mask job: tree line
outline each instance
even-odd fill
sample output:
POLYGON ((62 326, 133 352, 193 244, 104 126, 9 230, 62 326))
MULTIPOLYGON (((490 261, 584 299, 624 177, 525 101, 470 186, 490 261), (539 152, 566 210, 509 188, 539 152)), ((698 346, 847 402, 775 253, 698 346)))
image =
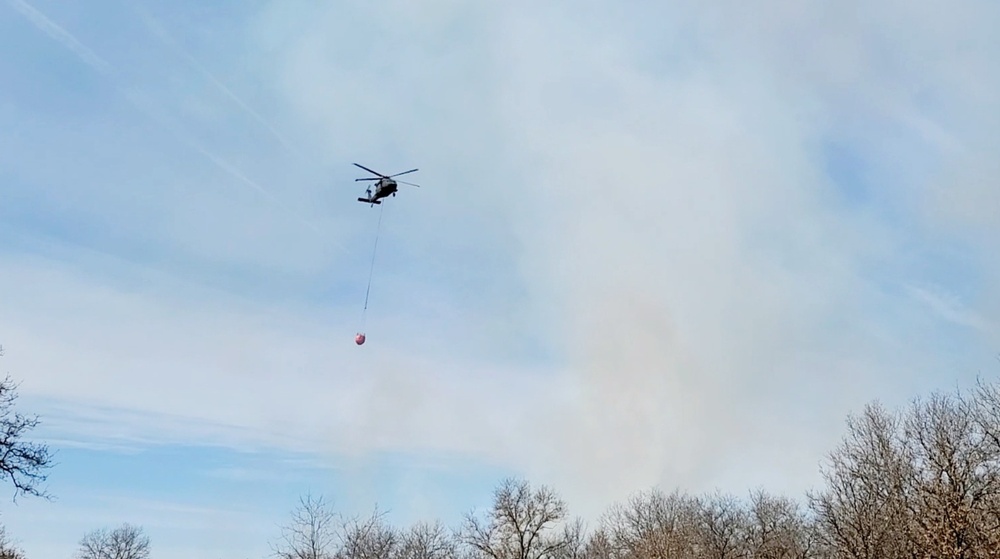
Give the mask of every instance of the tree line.
POLYGON ((924 558, 975 559, 1000 557, 1000 385, 979 382, 973 391, 918 398, 902 410, 890 411, 875 401, 847 420, 847 433, 822 466, 823 488, 795 499, 758 490, 742 496, 719 493, 694 495, 678 490, 668 492, 655 488, 613 505, 590 530, 568 513, 565 502, 548 486, 533 488, 525 479, 505 479, 494 491, 492 506, 483 514, 467 514, 460 526, 447 529, 439 523, 422 523, 404 530, 391 527, 378 512, 365 519, 342 520, 322 498, 303 498, 273 551, 279 559, 749 559, 881 559, 924 558))
MULTIPOLYGON (((557 491, 547 486, 535 487, 521 478, 504 479, 495 489, 490 506, 481 513, 469 512, 456 527, 428 521, 407 527, 392 526, 378 507, 370 516, 342 516, 324 496, 304 495, 270 544, 276 559, 823 559, 1000 558, 1000 384, 980 382, 971 391, 937 392, 894 411, 874 402, 846 420, 846 434, 822 465, 822 488, 795 498, 757 490, 740 496, 718 492, 694 495, 680 490, 648 489, 612 505, 592 527, 572 515, 557 491)), ((25 440, 39 419, 15 412, 16 386, 9 376, 0 382, 0 472, 19 495, 49 497, 41 487, 53 462, 48 447, 25 440)), ((151 542, 140 526, 124 525, 90 531, 79 541, 78 559, 148 559, 151 542)), ((25 559, 0 524, 0 559, 25 559)))

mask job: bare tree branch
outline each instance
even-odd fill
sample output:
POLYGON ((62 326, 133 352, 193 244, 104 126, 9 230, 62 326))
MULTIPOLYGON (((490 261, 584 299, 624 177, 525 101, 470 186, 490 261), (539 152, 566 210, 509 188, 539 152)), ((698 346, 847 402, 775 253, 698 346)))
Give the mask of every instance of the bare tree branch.
MULTIPOLYGON (((18 386, 8 374, 0 383, 0 475, 8 479, 14 487, 14 501, 20 495, 29 495, 49 499, 50 495, 39 486, 48 479, 45 471, 52 467, 52 459, 49 449, 46 445, 32 443, 24 440, 25 435, 39 425, 38 416, 27 416, 15 411, 14 405, 18 397, 17 390, 18 386)), ((2 356, 2 347, 0 347, 0 356, 2 356)))
POLYGON ((0 559, 25 559, 24 552, 12 542, 7 535, 5 527, 0 526, 0 559))
POLYGON ((822 471, 828 486, 824 492, 810 496, 810 504, 818 519, 821 536, 825 542, 844 556, 859 559, 911 557, 911 547, 907 536, 908 524, 906 505, 905 484, 910 472, 910 465, 899 440, 900 420, 874 403, 866 407, 862 416, 848 418, 848 434, 843 443, 829 456, 830 466, 822 471))
POLYGON ((394 554, 394 559, 452 559, 457 556, 457 542, 443 525, 439 522, 432 523, 419 523, 400 536, 399 543, 394 554))
POLYGON ((338 554, 338 559, 388 559, 395 554, 399 541, 396 531, 384 521, 385 513, 378 510, 377 505, 371 516, 363 520, 356 518, 344 523, 341 548, 338 554))
POLYGON ((141 527, 131 525, 126 523, 112 530, 105 528, 92 531, 85 535, 80 541, 77 559, 148 559, 150 554, 150 541, 141 527))
POLYGON ((482 520, 472 513, 466 514, 464 526, 459 533, 459 540, 479 555, 493 559, 548 559, 559 555, 570 543, 565 532, 561 534, 552 532, 566 517, 566 505, 552 490, 543 486, 534 491, 526 481, 510 478, 503 481, 494 493, 494 504, 486 520, 482 520))
POLYGON ((322 496, 316 497, 308 494, 300 498, 299 504, 292 513, 290 522, 282 527, 281 543, 272 544, 273 555, 279 559, 332 559, 336 552, 336 526, 334 522, 338 517, 322 496))

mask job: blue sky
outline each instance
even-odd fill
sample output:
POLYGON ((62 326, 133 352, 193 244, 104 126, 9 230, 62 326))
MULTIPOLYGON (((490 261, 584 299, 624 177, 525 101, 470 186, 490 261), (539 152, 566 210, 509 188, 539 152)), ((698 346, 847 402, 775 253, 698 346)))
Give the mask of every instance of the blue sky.
POLYGON ((7 0, 0 8, 0 337, 3 369, 22 381, 20 406, 44 419, 36 435, 59 452, 50 487, 57 500, 0 504, 0 519, 31 557, 69 557, 86 531, 127 521, 144 525, 158 557, 260 557, 302 492, 326 493, 345 513, 368 513, 376 503, 401 524, 432 516, 453 524, 468 509, 486 506, 495 483, 510 473, 555 486, 576 513, 593 520, 611 504, 649 486, 742 492, 757 486, 796 496, 818 483, 818 465, 841 436, 845 416, 874 398, 895 406, 932 390, 969 386, 978 374, 995 377, 1000 341, 1000 173, 994 156, 1000 127, 1000 9, 992 0, 802 4, 764 2, 751 13, 686 1, 643 3, 393 1, 377 4, 295 2, 65 2, 7 0), (419 166, 413 182, 380 210, 358 204, 355 161, 391 173, 419 166), (363 348, 356 345, 378 211, 385 211, 363 348))

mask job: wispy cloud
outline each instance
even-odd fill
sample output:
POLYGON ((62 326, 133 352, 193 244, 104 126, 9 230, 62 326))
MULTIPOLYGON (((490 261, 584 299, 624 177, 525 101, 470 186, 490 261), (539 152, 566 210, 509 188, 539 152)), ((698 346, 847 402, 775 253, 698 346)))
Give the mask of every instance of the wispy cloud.
POLYGON ((274 481, 288 481, 289 477, 287 472, 271 472, 263 470, 234 467, 218 468, 206 471, 205 476, 229 481, 242 482, 274 481))
POLYGON ((908 292, 916 299, 923 303, 939 317, 949 322, 974 329, 989 337, 1000 340, 1000 329, 997 324, 967 306, 956 296, 932 287, 920 287, 907 285, 908 292))

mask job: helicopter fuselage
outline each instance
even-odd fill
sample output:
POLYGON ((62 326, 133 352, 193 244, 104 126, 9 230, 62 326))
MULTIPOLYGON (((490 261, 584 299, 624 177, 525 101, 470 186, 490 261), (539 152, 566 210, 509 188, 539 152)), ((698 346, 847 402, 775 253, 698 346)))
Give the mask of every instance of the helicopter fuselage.
POLYGON ((384 178, 378 181, 375 187, 375 191, 373 196, 370 188, 367 190, 368 198, 358 198, 359 202, 374 204, 381 204, 380 199, 393 195, 397 192, 398 188, 396 181, 384 178))
POLYGON ((398 188, 397 182, 391 179, 383 179, 377 182, 375 198, 385 197, 395 193, 398 188))

